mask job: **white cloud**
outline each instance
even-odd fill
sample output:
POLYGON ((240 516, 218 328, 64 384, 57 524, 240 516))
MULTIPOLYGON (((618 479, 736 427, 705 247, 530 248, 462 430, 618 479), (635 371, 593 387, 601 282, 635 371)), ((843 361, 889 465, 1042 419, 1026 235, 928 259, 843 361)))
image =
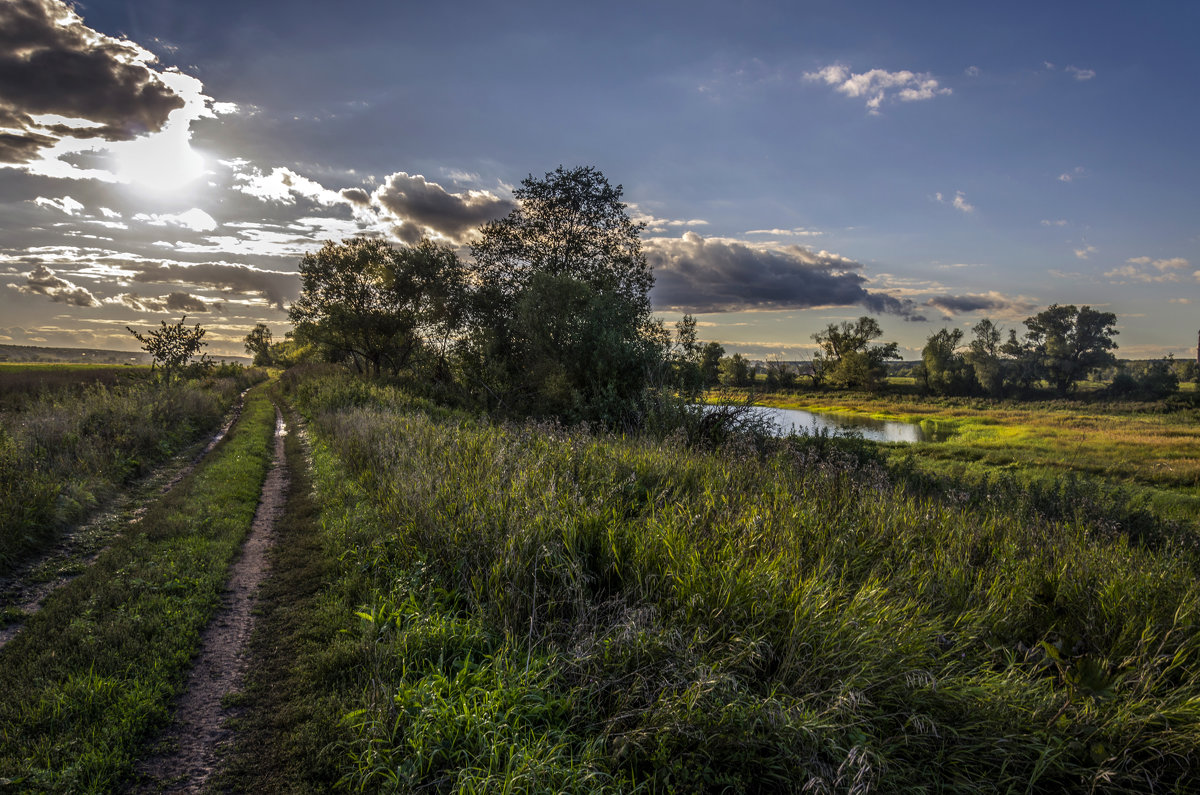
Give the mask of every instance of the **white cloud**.
POLYGON ((1082 69, 1069 64, 1065 71, 1072 73, 1074 77, 1077 81, 1086 81, 1095 77, 1096 73, 1093 69, 1082 69))
POLYGON ((952 199, 948 199, 940 192, 935 193, 935 198, 937 202, 947 204, 964 213, 969 214, 975 211, 975 206, 967 202, 965 195, 962 191, 956 191, 955 195, 952 199))
POLYGON ((822 235, 822 232, 801 227, 797 227, 790 229, 763 229, 749 230, 743 234, 751 235, 790 236, 803 237, 813 237, 822 235))
POLYGON ((1063 182, 1072 182, 1074 179, 1085 176, 1086 172, 1083 166, 1078 166, 1068 172, 1064 172, 1057 177, 1058 181, 1063 182))
MULTIPOLYGON (((1127 264, 1105 272, 1104 276, 1119 283, 1135 282, 1144 283, 1167 283, 1180 281, 1181 272, 1190 267, 1191 263, 1187 259, 1180 257, 1156 259, 1146 256, 1139 256, 1127 260, 1127 264)), ((1196 278, 1200 278, 1199 271, 1196 278)))
POLYGON ((1061 227, 1067 225, 1068 222, 1064 219, 1052 220, 1044 219, 1040 222, 1042 226, 1051 227, 1061 227))
POLYGON ((211 231, 215 230, 218 226, 216 222, 209 214, 198 208, 193 208, 182 213, 174 214, 153 214, 139 213, 134 216, 134 220, 157 226, 165 226, 169 225, 178 226, 200 232, 211 231))
POLYGON ((965 72, 963 73, 969 77, 975 77, 979 76, 980 72, 979 67, 973 65, 966 68, 965 72))
POLYGON ((325 188, 324 186, 285 167, 275 167, 268 175, 253 167, 243 169, 246 161, 227 161, 234 169, 235 189, 241 192, 264 201, 290 205, 295 204, 297 197, 309 199, 328 206, 346 202, 337 192, 325 188))
POLYGON ((1099 250, 1093 246, 1085 244, 1082 248, 1074 249, 1074 253, 1077 258, 1087 260, 1091 254, 1095 253, 1099 250))
POLYGON ((884 101, 893 98, 906 102, 929 100, 939 95, 950 95, 953 90, 941 86, 929 73, 916 73, 906 70, 891 72, 880 69, 873 69, 863 73, 853 73, 848 67, 834 63, 814 72, 803 73, 806 80, 823 82, 833 87, 838 92, 853 98, 864 98, 869 112, 876 116, 884 101))
POLYGON ((83 209, 84 205, 76 200, 69 196, 65 196, 61 199, 53 199, 38 196, 33 202, 39 206, 51 208, 72 216, 78 215, 83 209))

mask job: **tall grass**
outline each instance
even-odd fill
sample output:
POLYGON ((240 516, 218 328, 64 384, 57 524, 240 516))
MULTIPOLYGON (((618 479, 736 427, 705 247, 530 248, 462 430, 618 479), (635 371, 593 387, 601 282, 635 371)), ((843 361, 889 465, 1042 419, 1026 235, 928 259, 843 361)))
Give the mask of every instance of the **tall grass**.
POLYGON ((1152 549, 1078 518, 1014 517, 1003 505, 917 495, 893 483, 884 468, 829 441, 782 446, 770 454, 735 442, 708 453, 670 442, 619 439, 540 425, 502 425, 429 411, 398 393, 327 374, 289 385, 315 431, 316 482, 329 550, 341 559, 341 582, 329 595, 345 617, 322 662, 352 696, 346 706, 343 786, 358 790, 751 791, 1168 791, 1191 786, 1200 745, 1200 597, 1196 558, 1187 546, 1166 541, 1152 549))
POLYGON ((242 388, 263 377, 261 371, 248 371, 235 376, 166 386, 147 382, 133 382, 109 386, 102 383, 42 390, 16 410, 0 412, 0 574, 12 568, 24 557, 50 544, 61 530, 82 519, 120 487, 147 472, 216 428, 242 388))

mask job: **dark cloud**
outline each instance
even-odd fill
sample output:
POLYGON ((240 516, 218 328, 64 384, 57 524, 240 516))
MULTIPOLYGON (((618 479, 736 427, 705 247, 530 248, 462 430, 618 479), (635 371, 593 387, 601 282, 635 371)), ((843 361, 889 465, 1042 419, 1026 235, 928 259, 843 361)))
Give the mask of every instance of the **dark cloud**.
POLYGON ((40 148, 63 136, 127 140, 162 128, 171 112, 185 103, 148 65, 156 60, 152 54, 131 41, 109 37, 88 28, 70 7, 57 0, 6 0, 0 4, 0 118, 20 130, 0 142, 0 159, 11 163, 28 162, 40 148), (61 125, 39 126, 31 115, 52 114, 93 123, 85 128, 61 125))
POLYGON ((981 311, 1028 311, 1037 305, 1031 302, 1008 298, 998 293, 993 292, 985 294, 971 294, 959 296, 947 295, 934 296, 926 301, 925 305, 939 309, 949 314, 957 314, 981 311))
POLYGON ((221 311, 222 305, 218 302, 208 302, 197 296, 191 295, 185 292, 174 291, 163 297, 143 297, 133 293, 126 293, 116 296, 111 302, 121 304, 137 311, 202 313, 212 310, 221 311))
MULTIPOLYGON (((461 193, 450 193, 437 183, 429 182, 422 176, 399 172, 389 176, 373 195, 375 201, 402 222, 401 227, 412 226, 422 233, 426 230, 439 233, 453 240, 462 241, 470 232, 484 223, 506 216, 516 206, 512 200, 499 197, 485 191, 469 191, 461 193)), ((352 201, 356 200, 343 191, 342 195, 352 201)))
POLYGON ((278 309, 283 310, 285 300, 294 300, 299 291, 299 279, 296 273, 261 270, 244 265, 220 263, 206 263, 191 265, 172 263, 151 263, 137 262, 128 266, 134 273, 132 279, 139 282, 179 285, 184 284, 242 294, 259 295, 278 309))
POLYGON ((924 320, 912 302, 865 289, 866 278, 857 272, 862 266, 857 262, 826 252, 816 252, 800 246, 760 247, 723 239, 706 239, 693 232, 688 232, 678 239, 654 238, 645 241, 645 252, 656 276, 652 299, 656 309, 701 313, 740 311, 754 309, 799 309, 826 306, 860 305, 872 311, 899 315, 911 320, 924 320))
POLYGON ((90 291, 61 278, 45 265, 39 265, 26 275, 24 284, 10 285, 20 292, 48 297, 53 301, 81 307, 94 307, 100 303, 90 291))
POLYGON ((371 202, 370 194, 366 190, 359 188, 348 188, 340 190, 340 195, 345 199, 353 204, 363 206, 369 206, 371 202))

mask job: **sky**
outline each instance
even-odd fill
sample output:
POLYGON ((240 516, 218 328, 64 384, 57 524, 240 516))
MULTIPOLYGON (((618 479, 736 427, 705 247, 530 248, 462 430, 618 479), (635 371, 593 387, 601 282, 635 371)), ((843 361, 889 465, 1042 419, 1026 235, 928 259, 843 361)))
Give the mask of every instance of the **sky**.
POLYGON ((693 313, 702 338, 756 358, 806 359, 824 326, 870 313, 909 360, 940 327, 969 328, 984 317, 1023 332, 1021 321, 1051 304, 1089 305, 1117 314, 1119 357, 1193 356, 1200 316, 1199 2, 1053 2, 615 2, 593 3, 174 0, 0 0, 0 343, 136 350, 126 326, 145 329, 182 318, 204 325, 213 355, 242 355, 242 338, 260 321, 282 338, 302 254, 357 234, 381 235, 400 245, 428 236, 460 248, 464 255, 479 226, 512 210, 512 189, 528 176, 587 164, 621 186, 656 277, 651 302, 666 323, 693 313))

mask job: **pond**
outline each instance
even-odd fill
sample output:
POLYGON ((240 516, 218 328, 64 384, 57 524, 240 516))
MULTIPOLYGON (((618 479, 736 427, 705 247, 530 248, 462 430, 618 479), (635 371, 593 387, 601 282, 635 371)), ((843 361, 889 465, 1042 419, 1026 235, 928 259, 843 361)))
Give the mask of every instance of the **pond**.
POLYGON ((929 421, 914 423, 896 420, 880 420, 849 414, 766 407, 759 406, 755 410, 773 422, 778 435, 785 436, 793 432, 800 435, 810 435, 823 433, 836 436, 858 435, 869 441, 907 443, 944 441, 951 433, 939 429, 937 423, 929 421))

